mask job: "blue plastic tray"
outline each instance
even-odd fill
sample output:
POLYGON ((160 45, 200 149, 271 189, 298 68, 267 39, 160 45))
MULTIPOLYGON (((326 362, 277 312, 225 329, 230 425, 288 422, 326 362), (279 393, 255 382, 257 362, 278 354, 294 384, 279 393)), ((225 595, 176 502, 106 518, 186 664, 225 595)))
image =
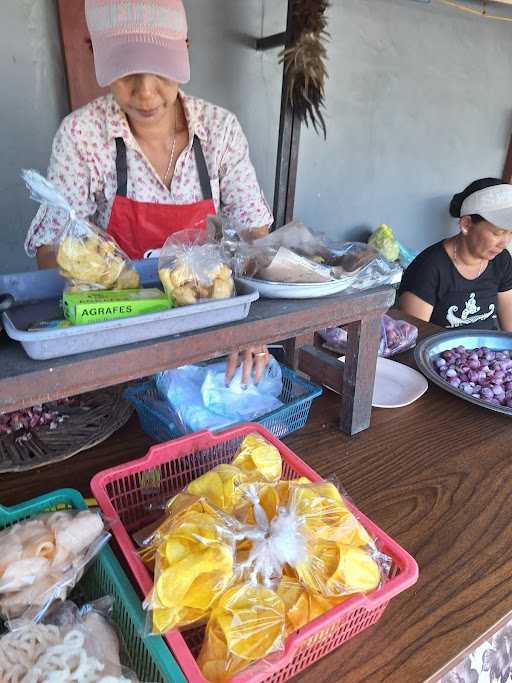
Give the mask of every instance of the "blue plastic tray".
MULTIPOLYGON (((281 366, 283 378, 283 392, 279 398, 286 405, 256 420, 274 434, 277 438, 281 438, 304 427, 307 421, 313 400, 322 394, 322 388, 303 378, 286 366, 281 366)), ((139 385, 128 387, 124 393, 124 398, 132 403, 137 411, 141 427, 155 442, 162 443, 182 436, 175 424, 172 410, 165 401, 161 399, 154 383, 150 381, 139 385)))

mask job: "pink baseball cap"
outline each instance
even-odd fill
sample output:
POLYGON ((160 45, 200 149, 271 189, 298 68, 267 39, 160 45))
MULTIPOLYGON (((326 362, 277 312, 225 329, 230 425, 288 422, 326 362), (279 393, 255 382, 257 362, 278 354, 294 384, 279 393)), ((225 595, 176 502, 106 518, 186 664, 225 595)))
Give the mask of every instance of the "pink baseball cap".
POLYGON ((188 49, 186 42, 188 30, 185 9, 181 0, 85 0, 86 19, 93 47, 96 75, 99 86, 106 86, 118 79, 131 74, 146 73, 154 74, 183 84, 190 80, 190 67, 188 49))

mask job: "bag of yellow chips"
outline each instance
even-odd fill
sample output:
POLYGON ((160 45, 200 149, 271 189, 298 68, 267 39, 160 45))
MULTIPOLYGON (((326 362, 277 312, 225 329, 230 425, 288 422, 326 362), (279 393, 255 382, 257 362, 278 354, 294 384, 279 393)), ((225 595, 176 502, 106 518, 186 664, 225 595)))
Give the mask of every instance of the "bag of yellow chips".
POLYGON ((155 575, 153 591, 146 601, 146 606, 151 608, 153 617, 152 632, 157 633, 164 633, 172 628, 189 625, 206 617, 215 601, 223 594, 233 581, 234 547, 234 537, 232 531, 219 520, 206 513, 190 510, 180 515, 177 520, 170 519, 165 534, 161 536, 155 559, 155 575))
POLYGON ((160 253, 158 266, 160 279, 169 298, 175 301, 178 306, 190 305, 206 299, 226 299, 235 296, 235 288, 231 269, 224 261, 220 245, 209 241, 207 230, 185 229, 171 235, 165 243, 160 253))
POLYGON ((198 663, 205 677, 212 683, 222 683, 252 663, 263 660, 267 656, 284 648, 285 632, 285 606, 283 601, 275 591, 250 583, 242 583, 234 586, 227 591, 214 607, 207 627, 205 640, 198 659, 198 663))
POLYGON ((69 281, 69 291, 82 291, 94 289, 121 290, 140 288, 140 279, 125 253, 121 250, 114 239, 88 221, 77 216, 74 210, 64 197, 52 184, 35 171, 23 171, 22 175, 33 199, 38 202, 67 213, 70 219, 58 239, 57 262, 62 276, 69 281))

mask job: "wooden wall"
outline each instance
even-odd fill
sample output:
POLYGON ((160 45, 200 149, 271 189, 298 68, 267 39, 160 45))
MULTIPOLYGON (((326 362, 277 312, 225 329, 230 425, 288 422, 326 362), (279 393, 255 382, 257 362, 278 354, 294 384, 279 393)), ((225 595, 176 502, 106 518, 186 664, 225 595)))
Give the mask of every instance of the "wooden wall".
POLYGON ((58 8, 63 48, 68 84, 70 106, 72 110, 82 106, 107 91, 98 86, 95 75, 93 57, 89 42, 89 35, 85 19, 84 0, 58 0, 58 8))

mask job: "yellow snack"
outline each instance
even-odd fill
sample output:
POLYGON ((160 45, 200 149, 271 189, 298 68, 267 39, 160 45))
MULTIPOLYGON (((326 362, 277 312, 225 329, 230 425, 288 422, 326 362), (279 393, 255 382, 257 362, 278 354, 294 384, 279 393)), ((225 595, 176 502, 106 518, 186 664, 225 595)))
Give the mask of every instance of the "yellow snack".
POLYGON ((222 299, 231 298, 234 293, 234 283, 232 279, 227 280, 216 278, 213 282, 213 286, 211 294, 211 298, 216 299, 222 299))
POLYGON ((219 520, 205 513, 188 510, 181 514, 174 526, 169 523, 158 549, 155 578, 155 585, 151 601, 153 609, 153 632, 162 632, 178 626, 186 625, 206 616, 214 602, 221 596, 231 583, 233 576, 234 543, 230 531, 219 523, 219 520))
POLYGON ((253 584, 241 584, 231 588, 222 596, 213 609, 208 625, 205 640, 198 661, 204 675, 213 683, 221 683, 254 661, 258 660, 283 647, 285 634, 285 607, 283 601, 274 591, 253 584))
POLYGON ((284 576, 281 580, 277 590, 278 595, 282 598, 286 608, 286 635, 290 634, 331 609, 333 606, 332 602, 321 595, 307 590, 298 579, 284 576))
POLYGON ((363 546, 371 544, 371 538, 347 507, 336 487, 332 483, 326 482, 293 487, 290 504, 296 515, 303 518, 307 527, 315 537, 344 544, 363 546))
POLYGON ((240 469, 248 475, 250 479, 255 480, 259 478, 270 482, 279 480, 282 472, 282 462, 280 454, 276 447, 266 441, 263 437, 256 433, 249 435, 244 439, 232 464, 240 469))
POLYGON ((229 653, 225 637, 217 622, 210 620, 207 627, 204 642, 198 660, 198 664, 205 678, 212 683, 223 683, 247 666, 247 661, 229 653))
MULTIPOLYGON (((197 290, 190 285, 185 285, 170 291, 178 306, 191 305, 197 303, 198 297, 197 290)), ((169 295, 169 291, 167 291, 168 297, 169 295)))
POLYGON ((378 587, 380 580, 380 572, 379 567, 368 552, 359 547, 341 545, 326 541, 319 541, 310 546, 308 556, 295 567, 299 578, 309 589, 329 598, 341 597, 348 594, 371 591, 378 587))
POLYGON ((119 277, 114 285, 114 289, 124 290, 129 289, 136 289, 140 288, 140 279, 138 273, 130 268, 124 267, 119 277))
POLYGON ((232 465, 225 464, 221 464, 189 484, 187 491, 190 494, 205 498, 225 512, 230 513, 232 512, 241 495, 239 485, 247 479, 246 475, 238 468, 232 465))
POLYGON ((91 228, 90 236, 81 238, 67 237, 61 241, 57 255, 57 263, 67 278, 76 281, 99 286, 108 289, 112 288, 120 276, 126 262, 116 244, 95 234, 91 228))

